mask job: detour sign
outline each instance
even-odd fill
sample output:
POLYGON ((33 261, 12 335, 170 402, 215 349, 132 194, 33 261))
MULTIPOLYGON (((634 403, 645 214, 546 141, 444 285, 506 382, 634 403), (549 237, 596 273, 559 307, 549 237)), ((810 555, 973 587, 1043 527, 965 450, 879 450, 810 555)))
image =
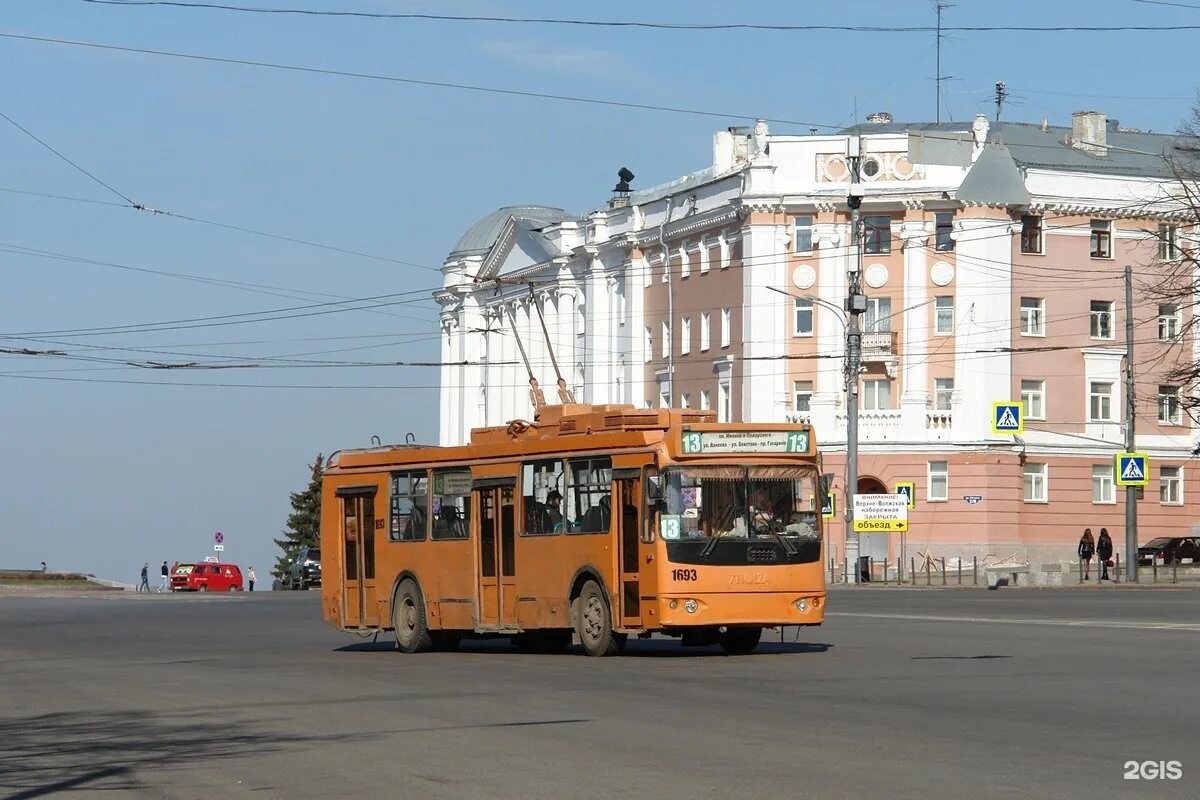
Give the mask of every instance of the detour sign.
POLYGON ((904 494, 854 494, 853 499, 853 527, 856 532, 875 533, 904 532, 908 530, 908 497, 904 494))

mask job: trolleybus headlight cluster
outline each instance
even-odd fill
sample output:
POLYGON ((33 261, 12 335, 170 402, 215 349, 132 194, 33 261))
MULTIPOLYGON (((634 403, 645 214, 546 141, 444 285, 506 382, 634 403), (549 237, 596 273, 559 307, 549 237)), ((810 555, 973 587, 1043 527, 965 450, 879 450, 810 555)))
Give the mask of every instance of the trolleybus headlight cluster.
POLYGON ((795 606, 799 612, 806 612, 809 607, 809 602, 806 598, 802 598, 795 601, 795 606))
POLYGON ((688 614, 695 614, 698 610, 698 602, 694 599, 687 599, 684 603, 684 607, 688 614))

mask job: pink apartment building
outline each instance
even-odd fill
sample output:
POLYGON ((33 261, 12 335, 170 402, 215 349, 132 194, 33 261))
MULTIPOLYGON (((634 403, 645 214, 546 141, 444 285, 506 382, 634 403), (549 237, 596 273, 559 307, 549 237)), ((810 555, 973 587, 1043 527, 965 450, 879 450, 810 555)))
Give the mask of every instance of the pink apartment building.
MULTIPOLYGON (((1095 112, 1080 112, 1069 128, 1018 123, 898 124, 885 115, 834 135, 774 136, 763 123, 714 135, 712 164, 679 180, 610 199, 604 208, 579 216, 539 205, 503 208, 471 226, 444 262, 442 362, 468 362, 442 368, 442 443, 464 442, 471 428, 530 416, 527 377, 512 331, 525 343, 536 376, 552 399, 555 379, 537 315, 542 310, 561 370, 580 401, 714 409, 721 420, 813 422, 838 496, 838 514, 828 527, 828 554, 843 554, 845 421, 843 302, 856 249, 850 235, 846 152, 855 138, 863 151, 863 291, 869 296, 859 388, 860 492, 890 490, 901 480, 916 485, 906 552, 965 558, 993 555, 1038 563, 1071 559, 1082 528, 1107 528, 1122 550, 1125 494, 1113 484, 1112 456, 1123 448, 1125 328, 1123 268, 1133 267, 1138 450, 1149 453, 1151 478, 1140 507, 1141 540, 1189 531, 1200 504, 1200 463, 1192 460, 1198 432, 1179 402, 1187 390, 1165 379, 1172 365, 1200 358, 1189 324, 1191 303, 1161 304, 1144 290, 1191 238, 1193 217, 1170 196, 1172 137, 1129 130, 1095 112), (992 403, 1022 402, 1027 420, 1021 437, 991 433, 992 403)), ((864 537, 861 554, 895 560, 900 542, 883 534, 864 537)))

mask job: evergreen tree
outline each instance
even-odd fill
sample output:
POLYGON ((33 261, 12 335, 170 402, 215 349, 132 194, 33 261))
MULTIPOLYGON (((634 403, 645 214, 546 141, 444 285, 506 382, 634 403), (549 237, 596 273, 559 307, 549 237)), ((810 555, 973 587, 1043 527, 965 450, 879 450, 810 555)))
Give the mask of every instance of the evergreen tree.
POLYGON ((277 578, 281 578, 303 547, 318 547, 320 543, 321 491, 321 480, 326 464, 323 454, 318 454, 310 467, 310 481, 304 491, 291 493, 290 498, 292 510, 288 517, 285 538, 274 540, 283 552, 276 563, 271 575, 277 578))

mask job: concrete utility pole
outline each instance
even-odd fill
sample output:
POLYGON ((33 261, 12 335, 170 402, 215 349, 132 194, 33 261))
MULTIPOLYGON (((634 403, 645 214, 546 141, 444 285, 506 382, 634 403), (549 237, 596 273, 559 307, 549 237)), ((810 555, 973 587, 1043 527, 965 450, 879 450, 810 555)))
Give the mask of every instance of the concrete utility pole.
MULTIPOLYGON (((1127 265, 1124 269, 1126 356, 1126 393, 1125 448, 1126 452, 1135 452, 1135 403, 1136 399, 1134 365, 1134 327, 1132 267, 1127 265)), ((1139 487, 1126 486, 1126 522, 1125 526, 1126 580, 1134 582, 1138 582, 1137 565, 1138 533, 1137 504, 1139 487)))
POLYGON ((853 578, 847 577, 848 582, 859 583, 859 539, 854 527, 853 495, 857 493, 858 477, 858 388, 861 365, 861 335, 858 316, 866 310, 866 299, 859 289, 863 254, 863 240, 860 209, 863 189, 860 180, 861 142, 857 135, 848 140, 848 161, 851 177, 848 204, 851 210, 852 237, 856 254, 848 270, 848 281, 846 343, 845 388, 847 407, 847 440, 845 502, 846 535, 845 554, 853 578))

